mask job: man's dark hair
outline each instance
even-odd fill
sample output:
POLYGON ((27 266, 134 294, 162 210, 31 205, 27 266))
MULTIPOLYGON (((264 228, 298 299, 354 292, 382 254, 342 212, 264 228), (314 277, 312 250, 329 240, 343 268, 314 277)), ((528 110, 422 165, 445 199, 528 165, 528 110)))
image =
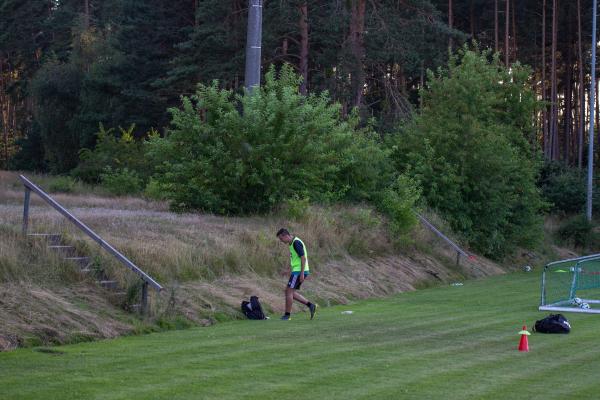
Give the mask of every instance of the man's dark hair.
POLYGON ((289 231, 287 229, 283 228, 279 229, 279 230, 276 235, 278 237, 282 235, 290 235, 289 231))

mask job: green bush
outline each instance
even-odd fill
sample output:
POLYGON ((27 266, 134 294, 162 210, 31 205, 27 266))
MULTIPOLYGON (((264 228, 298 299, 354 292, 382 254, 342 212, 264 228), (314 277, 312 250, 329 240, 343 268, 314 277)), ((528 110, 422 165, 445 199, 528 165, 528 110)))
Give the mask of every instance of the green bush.
POLYGON ((110 193, 117 196, 138 194, 141 190, 143 182, 136 171, 131 171, 126 168, 114 171, 108 166, 101 175, 101 181, 102 187, 106 189, 110 193))
POLYGON ((586 201, 586 185, 585 178, 582 172, 574 168, 571 168, 559 162, 546 162, 542 168, 538 182, 543 197, 551 206, 551 210, 555 212, 574 213, 578 213, 583 211, 586 201))
POLYGON ((307 217, 310 205, 310 199, 306 198, 302 199, 295 197, 285 200, 284 208, 285 214, 289 219, 299 221, 307 217))
POLYGON ((540 157, 534 144, 531 118, 537 106, 528 78, 530 70, 517 64, 507 70, 496 56, 492 58, 489 51, 470 50, 465 47, 449 60, 448 71, 441 71, 436 75, 429 73, 428 89, 422 92, 423 106, 420 114, 391 139, 394 150, 393 158, 397 169, 419 182, 428 205, 441 214, 449 223, 454 231, 461 233, 477 250, 485 255, 498 259, 518 246, 533 246, 542 236, 542 222, 540 211, 544 206, 536 186, 540 157))
POLYGON ((152 179, 150 179, 146 185, 145 189, 144 190, 144 196, 149 199, 156 200, 165 200, 165 195, 162 190, 160 185, 156 180, 152 179))
POLYGON ((340 117, 340 104, 332 104, 327 94, 302 96, 298 90, 300 79, 289 66, 283 66, 277 79, 274 67, 266 74, 264 87, 237 97, 230 91, 219 89, 216 82, 209 86, 199 86, 195 96, 183 98, 182 108, 170 110, 172 117, 171 127, 164 138, 154 137, 148 145, 148 157, 157 167, 158 172, 154 178, 174 209, 198 209, 223 214, 266 212, 290 199, 310 199, 317 202, 326 202, 344 200, 368 200, 378 191, 388 185, 391 170, 387 151, 378 143, 378 139, 368 128, 358 129, 358 115, 352 114, 347 120, 340 117))
POLYGON ((390 218, 390 229, 393 234, 402 236, 407 233, 416 223, 416 216, 414 210, 416 204, 420 197, 421 190, 417 182, 412 178, 406 175, 400 175, 393 184, 384 191, 379 202, 379 209, 390 218))
POLYGON ((568 245, 574 246, 578 248, 590 248, 597 244, 598 240, 598 234, 594 232, 593 227, 594 227, 593 223, 589 222, 584 215, 578 215, 571 218, 561 225, 557 232, 558 237, 568 245))
POLYGON ((340 216, 344 221, 351 225, 370 229, 375 228, 381 225, 382 221, 380 214, 376 213, 373 209, 360 207, 358 208, 344 211, 340 216))
POLYGON ((56 176, 49 182, 48 187, 49 192, 55 192, 70 193, 74 190, 76 183, 74 179, 68 176, 56 176))
MULTIPOLYGON (((131 125, 127 130, 120 127, 117 134, 113 128, 107 130, 100 123, 96 144, 93 150, 87 148, 81 149, 79 154, 80 162, 76 168, 71 172, 71 175, 88 183, 100 183, 102 177, 107 167, 117 171, 126 168, 131 171, 135 171, 144 181, 148 180, 152 172, 152 164, 145 158, 143 141, 134 139, 134 135, 135 125, 131 125)), ((150 136, 158 135, 157 132, 152 130, 145 135, 150 136)))

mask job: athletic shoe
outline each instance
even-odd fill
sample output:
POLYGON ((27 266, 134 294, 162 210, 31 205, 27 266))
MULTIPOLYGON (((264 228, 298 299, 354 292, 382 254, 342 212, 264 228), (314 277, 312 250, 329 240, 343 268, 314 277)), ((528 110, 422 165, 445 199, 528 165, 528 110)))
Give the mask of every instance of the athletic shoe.
POLYGON ((291 320, 291 316, 287 315, 283 315, 280 319, 284 321, 286 321, 291 320))
POLYGON ((318 305, 313 303, 309 308, 310 312, 310 319, 312 320, 316 314, 318 305))

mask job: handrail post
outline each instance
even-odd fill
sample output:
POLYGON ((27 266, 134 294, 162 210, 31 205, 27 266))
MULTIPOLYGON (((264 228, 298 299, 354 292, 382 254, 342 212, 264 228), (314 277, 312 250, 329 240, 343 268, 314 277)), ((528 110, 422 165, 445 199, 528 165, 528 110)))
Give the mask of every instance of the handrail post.
POLYGON ((31 189, 29 189, 26 185, 25 187, 24 205, 23 214, 23 219, 22 232, 24 236, 26 236, 28 231, 29 219, 29 211, 30 199, 31 189))
POLYGON ((144 281, 143 280, 142 289, 142 294, 141 292, 142 297, 141 302, 141 311, 142 315, 146 315, 148 311, 148 282, 144 281))

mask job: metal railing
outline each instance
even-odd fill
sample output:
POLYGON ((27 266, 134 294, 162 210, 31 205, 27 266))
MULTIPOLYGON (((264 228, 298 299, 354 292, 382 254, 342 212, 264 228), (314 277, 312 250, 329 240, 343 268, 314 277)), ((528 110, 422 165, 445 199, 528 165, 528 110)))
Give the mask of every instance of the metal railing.
POLYGON ((433 224, 420 214, 415 212, 416 215, 421 222, 423 224, 456 251, 457 256, 456 260, 456 264, 459 265, 461 256, 464 256, 468 261, 472 261, 476 258, 474 256, 469 254, 460 247, 453 241, 436 228, 433 224))
POLYGON ((25 192, 23 218, 23 228, 22 226, 23 235, 26 236, 29 224, 29 205, 31 192, 33 192, 76 226, 81 231, 97 243, 105 250, 142 279, 142 312, 147 311, 147 306, 148 286, 150 286, 159 292, 164 288, 162 286, 111 245, 103 239, 85 224, 68 211, 45 192, 24 176, 20 174, 20 178, 25 188, 25 192))

